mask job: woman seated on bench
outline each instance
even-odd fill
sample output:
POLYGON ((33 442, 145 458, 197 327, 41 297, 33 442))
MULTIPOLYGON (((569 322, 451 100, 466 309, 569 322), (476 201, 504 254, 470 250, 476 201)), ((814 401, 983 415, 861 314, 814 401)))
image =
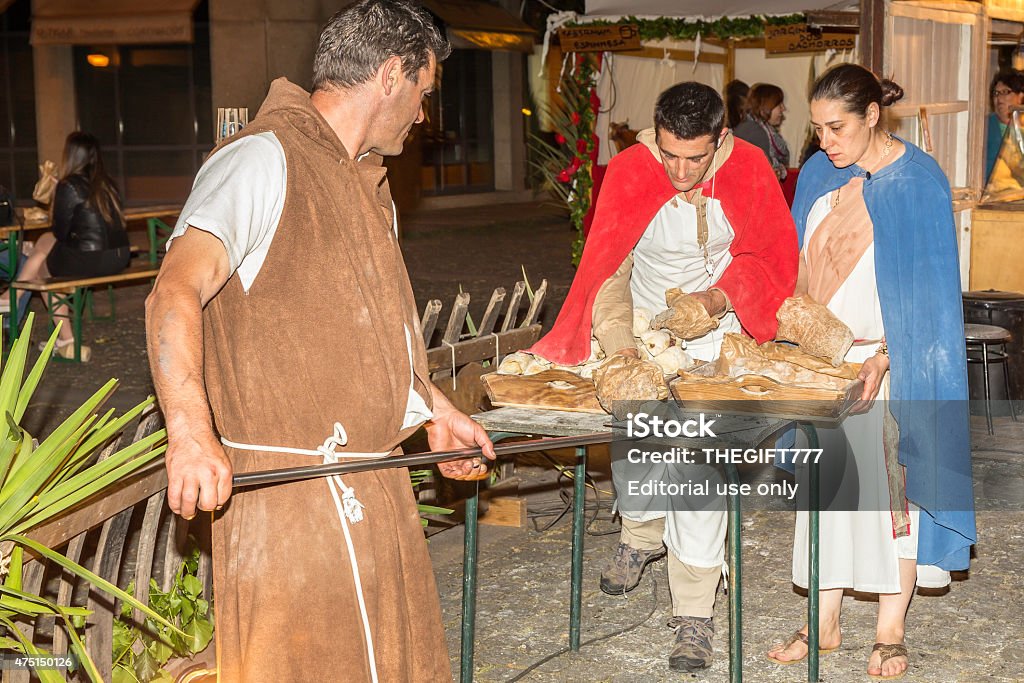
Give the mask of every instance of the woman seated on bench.
MULTIPOLYGON (((18 275, 18 280, 30 280, 54 277, 95 277, 117 274, 129 265, 131 255, 120 195, 113 181, 104 170, 98 139, 91 134, 79 131, 69 134, 64 147, 60 180, 54 195, 52 211, 52 232, 46 233, 37 240, 18 275)), ((74 339, 66 305, 55 310, 55 317, 64 321, 53 353, 65 358, 73 358, 74 339)), ((81 360, 88 361, 91 355, 89 347, 82 345, 81 360)))

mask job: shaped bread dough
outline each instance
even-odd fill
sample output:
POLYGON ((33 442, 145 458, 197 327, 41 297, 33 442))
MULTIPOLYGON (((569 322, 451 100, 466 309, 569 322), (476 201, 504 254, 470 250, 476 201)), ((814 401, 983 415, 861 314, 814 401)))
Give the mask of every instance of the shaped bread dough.
POLYGON ((632 329, 634 337, 640 337, 642 333, 651 329, 651 323, 653 318, 653 314, 650 310, 641 307, 633 308, 633 316, 632 329))
POLYGON ((654 357, 653 361, 661 367, 665 375, 670 376, 676 375, 681 370, 689 368, 693 363, 692 359, 683 349, 678 346, 670 346, 661 353, 654 357))

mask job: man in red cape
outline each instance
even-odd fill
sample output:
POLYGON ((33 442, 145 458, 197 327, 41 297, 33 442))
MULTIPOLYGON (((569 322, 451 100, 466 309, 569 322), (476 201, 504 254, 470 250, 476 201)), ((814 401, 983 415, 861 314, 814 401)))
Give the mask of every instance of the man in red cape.
MULTIPOLYGON (((588 360, 594 336, 606 354, 638 357, 633 328, 633 310, 644 307, 653 315, 666 308, 665 291, 676 286, 701 303, 720 325, 708 334, 687 343, 689 355, 707 361, 717 356, 725 332, 744 332, 760 343, 775 338, 777 308, 794 292, 799 258, 795 227, 777 180, 761 150, 737 138, 724 125, 724 106, 718 94, 707 85, 689 82, 674 85, 659 96, 655 110, 655 128, 639 133, 638 143, 612 158, 597 203, 594 222, 574 282, 552 330, 529 351, 560 365, 573 365, 588 360)), ((622 530, 617 552, 602 575, 601 589, 618 596, 636 587, 646 565, 667 554, 676 643, 668 663, 673 670, 696 671, 711 665, 714 603, 724 555, 726 511, 625 509, 621 504, 622 530)), ((613 478, 621 502, 630 480, 613 461, 613 478)))

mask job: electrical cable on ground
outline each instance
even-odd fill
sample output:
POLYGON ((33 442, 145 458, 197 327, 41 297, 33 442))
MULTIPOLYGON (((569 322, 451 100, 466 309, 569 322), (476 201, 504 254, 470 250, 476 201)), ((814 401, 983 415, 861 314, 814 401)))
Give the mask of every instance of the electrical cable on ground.
MULTIPOLYGON (((657 590, 657 582, 652 572, 647 572, 651 586, 650 596, 651 600, 651 607, 649 611, 640 621, 607 634, 590 639, 581 643, 580 648, 584 647, 622 635, 638 628, 649 621, 654 615, 658 609, 657 590)), ((570 647, 566 647, 548 655, 532 664, 512 678, 508 679, 507 683, 515 683, 545 664, 569 652, 570 647)))

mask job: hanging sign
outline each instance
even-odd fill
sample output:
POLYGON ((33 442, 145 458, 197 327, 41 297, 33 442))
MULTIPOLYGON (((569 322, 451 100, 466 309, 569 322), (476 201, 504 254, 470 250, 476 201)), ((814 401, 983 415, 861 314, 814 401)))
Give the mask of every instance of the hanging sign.
POLYGON ((799 24, 775 25, 765 25, 765 51, 770 54, 825 51, 830 49, 839 50, 853 49, 856 45, 856 34, 818 31, 812 32, 805 23, 799 24))
POLYGON ((563 52, 593 52, 638 50, 642 48, 638 24, 617 24, 615 25, 563 27, 558 30, 559 41, 563 52))

